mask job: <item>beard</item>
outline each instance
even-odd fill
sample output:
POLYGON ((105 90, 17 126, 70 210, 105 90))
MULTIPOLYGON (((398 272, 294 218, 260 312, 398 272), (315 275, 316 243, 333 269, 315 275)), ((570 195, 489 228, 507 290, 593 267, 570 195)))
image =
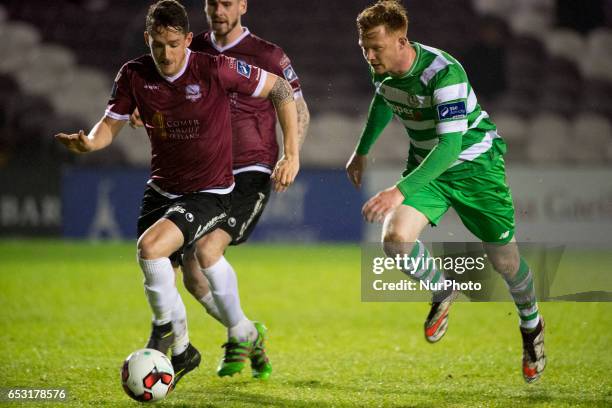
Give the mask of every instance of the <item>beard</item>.
POLYGON ((230 32, 236 27, 238 23, 238 19, 237 19, 233 21, 228 21, 225 23, 227 28, 225 28, 220 31, 215 31, 214 29, 214 25, 211 20, 211 22, 209 22, 209 26, 212 28, 215 33, 216 36, 225 36, 230 32))

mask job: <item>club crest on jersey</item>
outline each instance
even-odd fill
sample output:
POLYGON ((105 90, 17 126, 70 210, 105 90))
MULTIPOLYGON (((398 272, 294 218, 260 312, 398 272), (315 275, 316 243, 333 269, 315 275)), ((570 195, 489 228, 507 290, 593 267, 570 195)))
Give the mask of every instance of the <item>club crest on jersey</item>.
POLYGON ((283 74, 285 78, 288 82, 291 82, 297 79, 297 76, 291 65, 290 65, 283 69, 283 74))
POLYGON ((200 86, 197 84, 188 84, 185 89, 186 95, 186 99, 191 101, 194 102, 201 98, 202 97, 201 90, 200 86))
POLYGON ((464 119, 466 116, 466 105, 464 101, 454 102, 441 104, 437 106, 438 120, 445 120, 464 119))
POLYGON ((237 66, 237 72, 241 75, 247 78, 250 78, 251 72, 251 66, 245 62, 241 60, 238 60, 237 63, 236 68, 237 66))

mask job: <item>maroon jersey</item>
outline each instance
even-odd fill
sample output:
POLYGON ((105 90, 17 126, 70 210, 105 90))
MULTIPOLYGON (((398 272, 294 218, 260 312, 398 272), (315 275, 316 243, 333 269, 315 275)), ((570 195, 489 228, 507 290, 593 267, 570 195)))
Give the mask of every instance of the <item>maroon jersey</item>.
MULTIPOLYGON (((277 160, 279 148, 276 137, 276 113, 273 105, 268 99, 257 99, 235 93, 231 97, 231 118, 233 134, 233 151, 234 169, 238 171, 247 167, 251 169, 263 171, 273 168, 277 160)), ((214 40, 214 33, 204 32, 193 38, 191 49, 215 55, 223 54, 241 60, 284 78, 291 84, 295 96, 301 96, 300 83, 289 59, 281 48, 250 33, 248 29, 244 27, 244 32, 236 41, 223 47, 219 46, 214 40)))
POLYGON ((223 193, 233 186, 230 109, 229 105, 230 93, 257 96, 263 87, 267 72, 227 56, 213 56, 187 50, 187 62, 181 72, 171 78, 162 76, 156 68, 152 56, 146 55, 125 64, 117 76, 106 112, 107 116, 119 120, 128 120, 131 113, 138 108, 151 143, 152 153, 150 183, 168 193, 177 194, 199 191, 223 193))

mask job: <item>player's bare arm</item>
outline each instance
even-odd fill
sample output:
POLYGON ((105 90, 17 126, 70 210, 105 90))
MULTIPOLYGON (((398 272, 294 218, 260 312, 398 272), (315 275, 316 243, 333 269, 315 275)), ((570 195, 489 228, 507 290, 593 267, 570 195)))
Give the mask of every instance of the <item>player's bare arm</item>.
POLYGON ((77 153, 86 153, 102 149, 111 144, 114 138, 120 131, 126 122, 118 120, 106 116, 97 123, 87 135, 82 129, 77 133, 70 134, 62 133, 55 134, 55 138, 59 141, 71 151, 77 153))
POLYGON ((264 87, 261 94, 262 97, 267 97, 274 104, 283 134, 283 153, 274 170, 271 177, 275 182, 274 189, 278 192, 284 192, 293 182, 299 170, 299 144, 298 115, 295 101, 294 101, 292 88, 287 81, 269 72, 264 87))
POLYGON ((298 117, 298 136, 299 138, 298 143, 300 150, 303 145, 307 132, 310 121, 310 113, 307 105, 303 97, 299 97, 295 99, 298 117))

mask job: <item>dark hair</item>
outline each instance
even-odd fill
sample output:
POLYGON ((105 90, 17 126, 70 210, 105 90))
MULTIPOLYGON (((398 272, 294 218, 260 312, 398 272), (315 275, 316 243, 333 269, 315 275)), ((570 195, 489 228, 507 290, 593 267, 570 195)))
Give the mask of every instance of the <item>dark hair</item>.
POLYGON ((408 27, 408 13, 402 4, 396 0, 379 0, 379 1, 363 10, 358 16, 356 21, 359 32, 363 33, 377 26, 384 25, 389 32, 401 31, 406 34, 408 27))
POLYGON ((166 28, 172 28, 185 34, 189 33, 189 22, 186 10, 184 6, 176 0, 160 0, 150 6, 147 14, 145 27, 147 32, 152 33, 154 29, 161 27, 166 28))

